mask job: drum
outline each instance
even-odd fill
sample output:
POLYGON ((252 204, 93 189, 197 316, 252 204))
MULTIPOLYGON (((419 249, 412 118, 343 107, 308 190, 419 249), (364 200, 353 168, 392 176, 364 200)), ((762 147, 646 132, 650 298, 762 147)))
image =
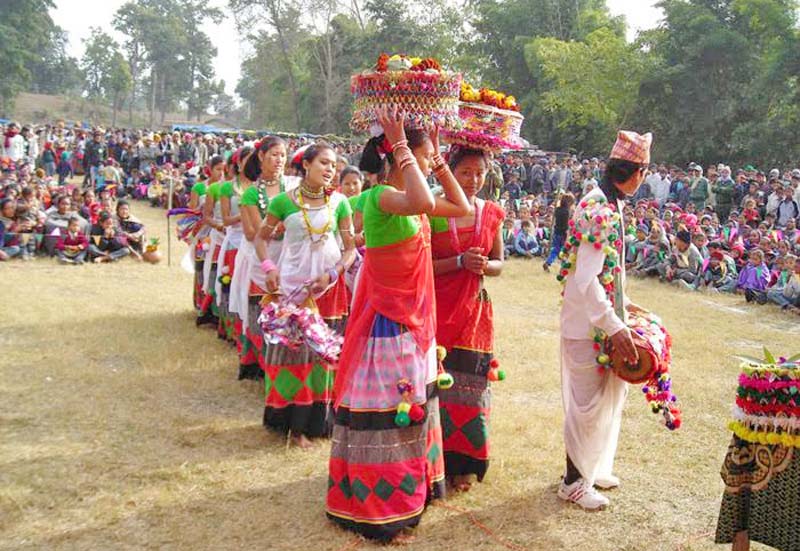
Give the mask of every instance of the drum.
POLYGON ((661 371, 669 365, 669 336, 660 319, 652 313, 646 312, 639 312, 629 315, 628 326, 639 357, 637 364, 629 364, 622 357, 620 353, 611 347, 610 338, 608 343, 610 351, 609 355, 613 372, 618 377, 632 384, 641 384, 649 382, 657 371, 661 371))

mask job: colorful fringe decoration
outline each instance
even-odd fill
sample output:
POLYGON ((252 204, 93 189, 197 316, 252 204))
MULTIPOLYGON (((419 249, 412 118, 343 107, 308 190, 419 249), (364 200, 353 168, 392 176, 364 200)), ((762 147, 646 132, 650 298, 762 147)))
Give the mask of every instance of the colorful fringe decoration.
POLYGON ((727 425, 739 438, 748 442, 766 445, 779 445, 800 449, 800 354, 789 358, 776 358, 765 348, 765 360, 743 357, 746 361, 742 363, 737 392, 736 405, 733 409, 733 420, 727 425))
POLYGON ((177 221, 176 231, 178 239, 187 243, 191 243, 192 239, 196 236, 202 226, 202 222, 203 214, 201 210, 182 207, 170 209, 167 213, 167 217, 176 216, 182 216, 177 221))

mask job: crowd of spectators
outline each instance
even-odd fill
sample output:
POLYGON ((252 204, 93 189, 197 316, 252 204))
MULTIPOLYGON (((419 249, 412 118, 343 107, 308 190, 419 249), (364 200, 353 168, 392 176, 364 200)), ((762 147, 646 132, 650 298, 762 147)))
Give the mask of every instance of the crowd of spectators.
MULTIPOLYGON (((62 123, 35 128, 10 124, 3 128, 0 152, 0 260, 51 255, 66 263, 109 262, 130 255, 140 258, 146 239, 144 226, 130 214, 130 199, 147 201, 153 206, 186 206, 193 183, 205 178, 204 168, 214 155, 228 159, 236 149, 253 141, 255 136, 69 127, 62 123)), ((625 206, 625 259, 630 275, 655 278, 690 291, 742 294, 748 302, 771 302, 796 313, 800 304, 800 237, 800 168, 773 168, 763 172, 750 165, 734 170, 722 163, 704 168, 693 161, 685 167, 652 164, 643 185, 625 206)), ((602 180, 605 164, 602 158, 579 159, 569 155, 514 152, 493 159, 482 195, 503 205, 508 215, 502 231, 507 255, 528 259, 541 257, 546 271, 558 256, 573 205, 602 180)), ((361 142, 334 143, 342 167, 357 163, 361 142)), ((313 141, 311 137, 287 139, 291 152, 313 141)))

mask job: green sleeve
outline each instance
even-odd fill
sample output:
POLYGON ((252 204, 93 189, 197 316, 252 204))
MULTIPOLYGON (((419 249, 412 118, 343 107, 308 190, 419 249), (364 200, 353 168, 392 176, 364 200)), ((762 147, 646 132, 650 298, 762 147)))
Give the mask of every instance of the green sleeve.
POLYGON ((199 183, 195 183, 191 189, 191 192, 196 194, 199 196, 205 196, 207 191, 205 183, 201 182, 197 182, 199 183))
POLYGON ((291 212, 291 200, 287 193, 283 192, 276 196, 269 202, 268 209, 268 214, 272 215, 283 221, 291 212))
POLYGON ((223 182, 219 188, 219 196, 224 197, 231 198, 233 195, 233 186, 232 182, 223 182))
POLYGON ((258 206, 259 193, 257 186, 253 185, 246 189, 242 195, 240 202, 240 205, 245 206, 258 206))
POLYGON ((430 224, 432 233, 437 233, 448 232, 449 228, 448 220, 443 217, 430 217, 430 224))
POLYGON ((343 219, 348 217, 352 217, 352 209, 349 200, 342 200, 337 207, 335 215, 336 216, 337 226, 338 228, 338 223, 343 219))
POLYGON ((367 190, 363 192, 358 196, 357 195, 357 200, 352 210, 363 213, 365 203, 371 191, 367 190))

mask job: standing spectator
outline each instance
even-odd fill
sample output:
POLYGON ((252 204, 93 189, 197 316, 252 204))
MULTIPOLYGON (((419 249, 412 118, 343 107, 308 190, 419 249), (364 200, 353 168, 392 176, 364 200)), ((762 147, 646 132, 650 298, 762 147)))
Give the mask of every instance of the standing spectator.
POLYGON ((777 224, 778 228, 785 228, 788 224, 790 220, 797 220, 800 215, 800 207, 792 195, 794 191, 790 184, 786 184, 783 189, 783 199, 779 204, 776 210, 777 214, 777 224))
POLYGON ((178 160, 179 164, 184 164, 190 162, 198 164, 196 159, 197 151, 192 142, 192 135, 186 132, 183 136, 183 141, 180 146, 178 152, 178 160))
POLYGON ((44 148, 41 159, 44 170, 47 177, 53 177, 56 173, 56 156, 52 146, 52 142, 45 142, 44 148))
POLYGON ((159 152, 158 148, 153 143, 153 136, 149 135, 145 135, 142 139, 142 142, 137 149, 136 154, 138 161, 139 172, 149 178, 153 172, 153 168, 156 163, 159 152))
POLYGON ((704 210, 709 197, 709 182, 703 175, 703 170, 701 166, 697 164, 692 164, 689 168, 690 175, 689 184, 689 199, 695 206, 697 212, 704 210))
POLYGON ((733 207, 734 201, 734 196, 736 184, 732 179, 730 167, 722 166, 718 180, 712 185, 712 189, 716 197, 716 206, 720 222, 727 220, 733 207))
POLYGON ((89 183, 93 188, 98 177, 98 170, 105 162, 108 156, 108 152, 107 147, 103 139, 103 132, 99 129, 95 129, 93 133, 93 139, 85 148, 83 165, 85 170, 84 187, 89 183))
POLYGON ((3 152, 2 156, 10 158, 14 163, 18 163, 22 161, 25 155, 25 139, 20 133, 20 127, 15 121, 8 124, 4 135, 3 152))
POLYGON ((566 193, 560 197, 558 205, 555 210, 554 217, 553 237, 548 258, 544 261, 543 268, 545 271, 549 271, 549 269, 560 253, 565 241, 568 229, 568 225, 572 215, 572 209, 576 200, 572 194, 566 193))

